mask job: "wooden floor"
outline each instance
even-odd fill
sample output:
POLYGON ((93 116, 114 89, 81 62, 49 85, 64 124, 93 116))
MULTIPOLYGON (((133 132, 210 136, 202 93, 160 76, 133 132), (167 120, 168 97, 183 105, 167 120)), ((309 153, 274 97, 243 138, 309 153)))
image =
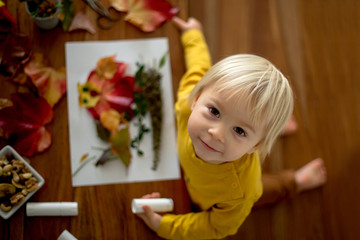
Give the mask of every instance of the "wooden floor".
POLYGON ((236 236, 227 239, 289 239, 293 240, 314 239, 360 239, 359 223, 360 219, 360 186, 358 177, 360 169, 360 1, 354 0, 339 1, 335 0, 315 0, 311 1, 293 0, 190 0, 190 15, 201 20, 214 62, 226 56, 238 53, 252 53, 266 57, 276 65, 291 81, 296 97, 295 115, 299 124, 299 130, 295 135, 279 140, 265 166, 265 170, 274 170, 284 168, 297 168, 317 157, 324 158, 328 174, 328 181, 325 187, 302 194, 294 199, 279 204, 275 206, 253 211, 236 236))

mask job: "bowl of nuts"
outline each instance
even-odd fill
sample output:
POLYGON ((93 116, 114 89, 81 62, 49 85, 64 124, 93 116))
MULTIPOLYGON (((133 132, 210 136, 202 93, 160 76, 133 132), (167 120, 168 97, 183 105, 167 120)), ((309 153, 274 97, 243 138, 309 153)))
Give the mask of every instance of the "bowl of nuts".
POLYGON ((14 150, 11 146, 7 145, 0 152, 0 214, 4 219, 8 219, 10 217, 30 198, 43 186, 45 182, 39 173, 14 150))

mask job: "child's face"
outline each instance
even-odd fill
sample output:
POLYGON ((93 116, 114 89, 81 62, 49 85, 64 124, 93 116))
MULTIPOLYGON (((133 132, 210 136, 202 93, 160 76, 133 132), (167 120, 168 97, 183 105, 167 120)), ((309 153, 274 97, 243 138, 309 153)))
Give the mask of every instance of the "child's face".
POLYGON ((231 99, 227 99, 226 94, 215 91, 214 87, 207 87, 201 94, 192 104, 191 109, 192 111, 188 123, 188 130, 197 157, 209 163, 218 164, 226 162, 233 161, 238 159, 247 153, 251 153, 256 150, 256 146, 263 137, 263 127, 255 128, 250 119, 249 112, 245 106, 245 104, 241 106, 235 106, 231 99))

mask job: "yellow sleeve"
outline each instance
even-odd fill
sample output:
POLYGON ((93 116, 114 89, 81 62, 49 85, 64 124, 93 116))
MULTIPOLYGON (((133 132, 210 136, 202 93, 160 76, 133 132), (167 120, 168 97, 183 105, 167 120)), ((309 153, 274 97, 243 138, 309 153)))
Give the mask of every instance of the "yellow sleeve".
POLYGON ((178 93, 178 100, 180 101, 188 98, 187 97, 196 84, 203 76, 208 70, 211 66, 211 60, 207 45, 204 37, 201 31, 193 29, 186 32, 181 36, 181 41, 184 48, 186 71, 180 82, 178 93))
POLYGON ((197 213, 190 213, 182 215, 174 215, 170 214, 164 215, 160 224, 157 234, 161 237, 167 239, 185 240, 198 239, 220 239, 236 233, 238 229, 249 214, 253 205, 253 201, 242 199, 237 199, 224 203, 218 204, 210 209, 210 210, 197 213))

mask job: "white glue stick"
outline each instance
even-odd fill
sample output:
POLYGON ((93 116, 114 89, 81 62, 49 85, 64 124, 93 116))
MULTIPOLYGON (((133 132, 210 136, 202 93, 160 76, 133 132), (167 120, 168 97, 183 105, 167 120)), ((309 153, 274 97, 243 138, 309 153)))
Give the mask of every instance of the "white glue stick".
POLYGON ((57 239, 58 240, 76 240, 78 239, 74 237, 71 233, 66 230, 65 229, 57 239))
POLYGON ((174 206, 173 201, 171 198, 151 198, 147 199, 140 198, 136 199, 133 199, 132 202, 132 212, 135 214, 139 213, 143 213, 142 205, 147 205, 151 207, 155 212, 168 212, 172 211, 174 206))
POLYGON ((26 204, 26 215, 29 216, 77 216, 78 214, 78 203, 76 202, 30 202, 26 204))

